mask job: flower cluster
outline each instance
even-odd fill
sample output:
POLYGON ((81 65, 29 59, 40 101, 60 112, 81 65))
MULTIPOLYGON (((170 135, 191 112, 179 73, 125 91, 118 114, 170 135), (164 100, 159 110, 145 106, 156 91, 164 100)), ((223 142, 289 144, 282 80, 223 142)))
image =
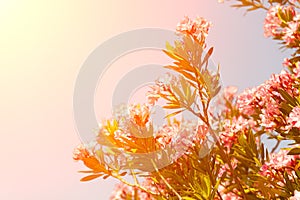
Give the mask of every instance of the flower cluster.
POLYGON ((84 160, 86 158, 90 157, 90 152, 81 144, 79 145, 75 148, 75 149, 73 153, 73 159, 77 161, 80 160, 84 160))
MULTIPOLYGON (((295 167, 297 163, 296 160, 300 156, 288 155, 288 150, 280 150, 280 151, 276 153, 272 153, 270 156, 270 160, 263 165, 260 169, 260 174, 266 177, 277 180, 277 181, 281 181, 283 182, 282 174, 285 172, 291 172, 295 167)), ((285 183, 281 183, 279 184, 283 184, 285 183)))
POLYGON ((149 178, 145 178, 145 179, 141 184, 141 185, 143 189, 147 189, 148 193, 140 188, 122 183, 122 182, 116 185, 114 190, 111 195, 110 200, 125 200, 129 199, 146 200, 156 200, 155 196, 158 196, 165 193, 164 192, 165 188, 163 184, 155 184, 155 182, 149 178))
POLYGON ((158 100, 162 97, 167 96, 170 94, 172 85, 176 85, 178 84, 175 76, 174 76, 169 73, 167 73, 163 77, 157 78, 159 79, 155 80, 155 84, 154 84, 150 86, 150 89, 146 94, 148 102, 148 104, 152 106, 156 104, 158 100))
POLYGON ((122 200, 133 199, 137 199, 134 197, 138 197, 138 200, 142 200, 145 199, 150 200, 154 200, 155 198, 150 195, 150 194, 135 187, 131 186, 129 186, 123 183, 118 183, 120 184, 117 184, 110 198, 110 200, 122 200))
POLYGON ((294 7, 290 6, 283 6, 279 4, 275 5, 277 6, 271 6, 268 11, 267 16, 265 19, 264 29, 264 33, 265 37, 272 37, 276 39, 281 39, 285 42, 287 46, 292 47, 299 47, 299 40, 300 38, 299 31, 300 15, 295 11, 294 7))
POLYGON ((285 58, 283 63, 281 64, 285 67, 290 70, 290 71, 296 78, 300 79, 300 62, 295 62, 295 63, 290 60, 291 59, 285 58))
POLYGON ((223 123, 224 123, 223 127, 225 128, 221 131, 219 136, 221 141, 225 148, 231 149, 232 145, 236 142, 239 135, 249 129, 251 125, 254 126, 255 124, 255 123, 252 119, 248 120, 241 116, 237 117, 233 117, 232 119, 225 119, 223 123))
POLYGON ((201 42, 199 43, 204 43, 205 40, 208 34, 208 32, 210 28, 212 25, 212 23, 201 17, 197 17, 193 20, 186 16, 185 17, 177 26, 177 29, 176 29, 178 33, 187 34, 191 35, 193 38, 199 41, 201 42))
POLYGON ((270 79, 263 84, 255 88, 245 90, 242 94, 238 96, 237 102, 237 106, 242 114, 249 116, 253 116, 253 118, 257 119, 258 124, 263 127, 268 131, 272 132, 279 127, 284 127, 285 123, 285 118, 280 110, 280 104, 285 100, 279 92, 283 90, 292 96, 299 96, 299 90, 293 86, 297 83, 297 79, 290 74, 283 70, 280 74, 273 74, 270 79))
POLYGON ((287 129, 295 128, 300 129, 300 106, 296 106, 298 107, 294 107, 292 111, 289 115, 287 121, 287 129))

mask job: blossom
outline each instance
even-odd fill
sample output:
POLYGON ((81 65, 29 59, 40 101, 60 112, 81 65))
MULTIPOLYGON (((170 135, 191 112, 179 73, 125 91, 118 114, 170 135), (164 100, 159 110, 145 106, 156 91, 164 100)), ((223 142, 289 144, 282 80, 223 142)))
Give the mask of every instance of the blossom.
POLYGON ((239 135, 243 132, 250 128, 254 127, 256 125, 254 121, 251 119, 248 120, 241 116, 237 116, 239 117, 233 117, 231 120, 227 119, 224 120, 223 129, 220 133, 220 140, 224 146, 224 147, 228 147, 230 149, 235 142, 236 142, 239 135))
POLYGON ((178 124, 174 124, 172 125, 165 125, 159 130, 157 132, 155 136, 155 139, 159 146, 164 147, 171 142, 174 137, 178 134, 179 128, 178 124))
POLYGON ((257 115, 259 117, 257 121, 261 126, 265 127, 267 131, 272 131, 279 127, 284 126, 283 115, 280 110, 280 104, 285 100, 281 95, 279 90, 283 90, 290 94, 291 96, 295 96, 299 95, 299 90, 293 86, 297 80, 290 74, 283 70, 280 74, 273 74, 269 80, 259 86, 255 88, 245 90, 244 92, 237 97, 237 106, 240 112, 246 115, 251 116, 257 115))
POLYGON ((232 101, 238 90, 238 88, 234 86, 229 86, 225 88, 224 91, 224 96, 228 101, 232 101))
POLYGON ((296 108, 295 106, 289 115, 287 120, 288 128, 289 129, 293 128, 294 127, 300 129, 300 106, 297 106, 296 108))
POLYGON ((281 6, 279 5, 275 6, 271 6, 268 11, 265 19, 264 26, 264 33, 265 37, 270 37, 270 36, 274 37, 279 36, 281 32, 281 28, 280 23, 281 25, 281 21, 278 17, 277 13, 279 8, 281 8, 281 6))
POLYGON ((300 36, 298 32, 299 26, 299 22, 297 21, 290 21, 292 22, 288 22, 288 26, 283 29, 283 34, 284 34, 282 38, 283 38, 287 45, 294 45, 292 44, 296 42, 294 41, 300 39, 300 36))
POLYGON ((287 58, 285 58, 283 63, 281 64, 285 67, 289 67, 293 65, 292 64, 291 61, 287 58))
POLYGON ((232 174, 232 173, 230 169, 232 167, 232 168, 234 171, 237 166, 238 160, 234 159, 233 159, 229 162, 231 162, 231 167, 230 167, 228 163, 226 163, 221 167, 219 172, 218 175, 219 178, 223 176, 222 175, 226 172, 230 177, 232 174))
POLYGON ((176 77, 169 73, 168 73, 164 75, 166 76, 161 77, 156 80, 154 85, 150 86, 150 90, 148 91, 147 91, 146 95, 148 102, 149 105, 152 106, 163 96, 168 96, 170 93, 171 89, 171 85, 175 86, 176 84, 177 86, 177 81, 176 77))
POLYGON ((220 194, 223 200, 241 200, 242 198, 237 195, 233 192, 227 192, 226 194, 226 188, 224 186, 220 185, 218 188, 218 191, 220 191, 220 194))
POLYGON ((265 37, 269 37, 271 36, 275 38, 284 40, 286 44, 287 45, 291 47, 298 47, 296 41, 300 39, 299 30, 299 15, 292 6, 283 6, 279 4, 275 5, 277 6, 271 6, 268 11, 264 24, 264 33, 265 37), (284 14, 285 15, 290 16, 286 19, 281 19, 279 16, 279 12, 284 14))
POLYGON ((198 140, 199 137, 199 140, 203 140, 206 139, 207 135, 209 131, 209 129, 207 125, 206 125, 201 119, 198 123, 196 130, 196 134, 198 140))
POLYGON ((73 159, 77 161, 80 160, 84 160, 86 158, 90 157, 90 154, 88 150, 81 144, 79 145, 75 148, 75 149, 73 153, 73 159))
POLYGON ((110 198, 110 200, 121 200, 134 199, 135 195, 135 191, 137 194, 137 198, 140 200, 154 200, 154 199, 151 195, 146 192, 139 189, 137 187, 129 186, 123 183, 119 183, 121 184, 117 184, 110 198))
MULTIPOLYGON (((155 200, 156 198, 152 195, 141 189, 137 187, 127 185, 121 182, 122 183, 117 184, 110 198, 110 200, 120 200, 135 199, 135 193, 136 191, 137 199, 140 200, 155 200)), ((145 180, 140 185, 148 191, 154 194, 163 194, 165 193, 165 189, 164 185, 159 183, 155 183, 151 178, 145 178, 145 180)))
POLYGON ((288 155, 288 151, 286 150, 280 150, 279 152, 270 154, 270 160, 264 163, 262 167, 260 169, 260 174, 264 176, 269 177, 273 179, 280 175, 279 172, 283 172, 287 171, 288 172, 296 166, 296 158, 299 156, 292 155, 288 155))
POLYGON ((300 62, 298 62, 294 65, 296 66, 292 69, 292 71, 295 76, 295 77, 299 79, 300 77, 300 62))
POLYGON ((196 39, 202 43, 203 41, 203 44, 208 34, 208 32, 212 24, 212 23, 201 17, 197 17, 193 20, 186 16, 185 16, 183 20, 177 25, 177 29, 176 29, 178 33, 186 34, 190 35, 195 39, 196 39))
POLYGON ((235 194, 236 193, 230 192, 229 193, 225 193, 221 195, 223 200, 241 200, 242 198, 235 194))

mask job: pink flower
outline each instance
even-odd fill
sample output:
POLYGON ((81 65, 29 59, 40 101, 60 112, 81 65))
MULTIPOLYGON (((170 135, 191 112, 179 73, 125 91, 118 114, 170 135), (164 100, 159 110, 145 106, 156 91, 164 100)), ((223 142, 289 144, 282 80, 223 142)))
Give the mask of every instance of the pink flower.
POLYGON ((198 143, 201 140, 207 139, 206 138, 209 131, 208 127, 201 119, 198 123, 198 125, 196 129, 197 135, 196 135, 199 140, 198 143))
MULTIPOLYGON (((140 200, 155 200, 155 198, 150 194, 145 191, 142 190, 137 187, 135 187, 129 186, 123 183, 118 183, 120 184, 117 184, 110 198, 110 200, 122 200, 135 199, 134 196, 135 192, 137 192, 137 199, 140 200)), ((165 188, 164 185, 158 183, 154 183, 154 181, 153 180, 149 178, 145 178, 144 182, 141 183, 141 186, 146 189, 147 189, 147 191, 157 194, 162 194, 166 193, 164 191, 165 188)))
POLYGON ((298 47, 296 40, 300 40, 299 29, 299 15, 292 6, 282 6, 279 4, 274 7, 270 7, 270 8, 265 19, 264 28, 264 33, 265 37, 269 37, 271 36, 275 38, 284 40, 286 44, 287 45, 291 47, 298 47), (279 18, 279 11, 285 15, 289 16, 288 22, 284 21, 279 18))
POLYGON ((223 126, 223 131, 220 132, 220 137, 219 135, 222 144, 229 149, 233 146, 234 143, 236 143, 237 139, 241 133, 245 131, 250 128, 252 128, 256 125, 255 122, 254 123, 252 119, 247 120, 241 116, 237 117, 232 117, 234 118, 230 120, 225 118, 223 126))
POLYGON ((205 40, 208 34, 209 28, 211 27, 212 23, 201 17, 197 17, 193 20, 192 21, 189 17, 185 16, 185 18, 177 25, 177 29, 176 29, 178 33, 186 34, 190 35, 195 39, 199 41, 200 43, 204 43, 205 40))
POLYGON ((164 147, 171 142, 174 137, 178 134, 179 128, 177 124, 172 124, 174 125, 164 125, 156 134, 155 138, 158 143, 161 147, 164 147))
POLYGON ((292 111, 289 115, 287 120, 288 128, 289 129, 294 128, 292 127, 300 129, 300 106, 296 106, 298 107, 294 107, 292 111))
POLYGON ((240 200, 243 199, 235 194, 236 193, 231 192, 229 193, 223 194, 221 195, 223 200, 240 200))
POLYGON ((236 193, 230 192, 226 193, 226 188, 224 186, 220 185, 218 189, 218 192, 219 190, 221 196, 223 200, 241 200, 242 198, 235 194, 236 193))
POLYGON ((177 80, 175 76, 174 76, 169 73, 168 73, 164 75, 166 76, 160 77, 160 78, 156 80, 154 85, 150 86, 150 89, 146 94, 148 102, 148 104, 152 106, 155 105, 158 100, 163 96, 167 96, 171 93, 169 93, 171 90, 171 85, 175 85, 177 84, 177 80))
MULTIPOLYGON (((226 171, 230 177, 232 174, 230 170, 230 167, 226 162, 221 168, 219 172, 218 177, 222 177, 222 176, 226 171)), ((237 166, 238 161, 236 159, 232 159, 231 161, 231 165, 234 170, 237 166)))
POLYGON ((242 93, 238 96, 237 101, 237 108, 243 113, 250 116, 251 115, 255 113, 255 107, 257 103, 257 99, 256 95, 257 89, 255 88, 251 88, 253 89, 247 89, 242 93))
POLYGON ((299 80, 300 76, 300 62, 298 62, 297 61, 296 66, 293 70, 294 75, 295 73, 296 78, 298 78, 299 80))
POLYGON ((234 86, 228 86, 230 87, 226 87, 224 90, 224 96, 228 101, 232 101, 238 90, 238 88, 234 86))
POLYGON ((155 198, 151 196, 151 195, 146 192, 134 187, 126 185, 127 184, 119 183, 121 184, 117 184, 110 198, 110 200, 121 200, 134 199, 135 195, 135 192, 137 192, 137 199, 140 200, 154 200, 155 198))
POLYGON ((283 32, 284 36, 282 37, 286 43, 288 45, 292 45, 296 42, 294 41, 299 39, 299 22, 293 21, 289 22, 288 21, 288 26, 283 29, 283 32))
POLYGON ((279 8, 283 7, 279 5, 275 6, 277 7, 271 6, 269 9, 267 13, 267 15, 265 19, 264 26, 264 33, 265 37, 271 37, 269 36, 275 37, 280 35, 281 33, 281 26, 280 28, 281 21, 278 17, 277 13, 279 8))
POLYGON ((90 154, 88 150, 81 144, 77 146, 73 153, 73 159, 77 161, 80 160, 82 160, 86 158, 90 157, 90 154))
POLYGON ((285 58, 283 63, 281 64, 285 67, 291 67, 292 65, 291 61, 287 58, 285 58))
MULTIPOLYGON (((293 168, 296 166, 296 158, 299 156, 291 155, 286 154, 289 152, 286 150, 281 150, 277 153, 274 153, 270 154, 270 159, 269 161, 264 163, 260 170, 260 174, 264 176, 269 177, 273 179, 279 176, 281 174, 278 172, 282 172, 286 171, 289 172, 293 168)), ((282 182, 284 181, 282 177, 282 182)))
POLYGON ((285 126, 284 117, 279 108, 284 99, 280 94, 279 89, 284 90, 292 96, 299 96, 299 90, 294 87, 296 81, 295 77, 283 70, 280 74, 273 74, 270 79, 263 84, 255 88, 246 90, 241 94, 237 98, 237 107, 242 114, 250 116, 255 116, 256 121, 268 131, 272 131, 279 127, 285 126), (257 120, 257 116, 259 117, 257 120))
POLYGON ((110 198, 110 200, 120 200, 125 199, 123 200, 128 199, 125 197, 132 196, 133 196, 134 190, 134 188, 129 186, 122 183, 118 184, 117 184, 110 198))

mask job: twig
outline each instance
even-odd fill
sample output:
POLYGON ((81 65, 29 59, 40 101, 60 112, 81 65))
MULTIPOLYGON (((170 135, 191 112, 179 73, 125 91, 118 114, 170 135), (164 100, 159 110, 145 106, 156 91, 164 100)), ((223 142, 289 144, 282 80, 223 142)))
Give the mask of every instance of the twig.
POLYGON ((182 198, 177 192, 167 181, 161 174, 157 168, 157 167, 152 159, 151 160, 151 161, 155 169, 155 170, 160 177, 170 190, 177 196, 179 200, 182 200, 182 198))
POLYGON ((227 162, 234 179, 236 182, 240 190, 241 191, 244 198, 244 199, 248 199, 246 197, 246 194, 241 183, 240 184, 240 180, 238 178, 237 174, 236 174, 234 169, 233 168, 232 164, 227 154, 222 147, 219 140, 215 134, 214 130, 209 126, 209 129, 212 134, 212 135, 214 139, 215 141, 216 139, 216 143, 221 152, 221 156, 223 156, 226 160, 227 162))
POLYGON ((140 189, 141 190, 152 195, 157 196, 158 194, 153 192, 142 186, 138 184, 133 184, 128 182, 124 179, 118 175, 111 174, 113 175, 111 176, 117 179, 123 183, 131 187, 140 189))

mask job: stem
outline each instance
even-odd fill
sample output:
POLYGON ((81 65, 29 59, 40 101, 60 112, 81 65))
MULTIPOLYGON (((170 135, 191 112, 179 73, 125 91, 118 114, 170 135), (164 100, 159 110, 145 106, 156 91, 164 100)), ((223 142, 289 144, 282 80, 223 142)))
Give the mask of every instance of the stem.
POLYGON ((278 140, 275 146, 272 148, 271 153, 274 153, 280 144, 281 142, 281 140, 278 140))
POLYGON ((194 110, 189 107, 184 107, 187 109, 193 114, 197 117, 201 119, 203 122, 207 123, 207 121, 205 117, 199 113, 199 114, 194 111, 194 110))
POLYGON ((263 3, 262 3, 258 5, 258 7, 263 9, 267 11, 270 10, 266 7, 265 7, 263 3))
POLYGON ((151 161, 155 169, 155 170, 160 177, 170 190, 177 196, 179 200, 182 200, 182 198, 177 192, 167 181, 161 174, 157 168, 157 166, 156 166, 154 161, 151 159, 151 161))
POLYGON ((217 189, 217 193, 220 199, 220 200, 224 200, 223 199, 219 191, 217 189))
POLYGON ((131 173, 133 177, 135 184, 135 185, 139 185, 137 178, 132 168, 130 168, 131 173))
POLYGON ((216 143, 221 152, 221 156, 224 157, 226 162, 227 162, 234 179, 238 185, 239 189, 242 193, 244 199, 248 199, 246 198, 246 194, 240 181, 238 178, 237 174, 236 174, 229 157, 228 156, 224 149, 225 148, 222 148, 221 144, 215 133, 213 129, 209 126, 209 129, 212 134, 212 135, 214 139, 215 141, 216 139, 216 143))
POLYGON ((131 187, 137 188, 141 190, 154 196, 157 196, 158 194, 153 192, 142 186, 138 184, 133 184, 128 182, 124 179, 118 175, 111 174, 113 175, 111 176, 117 179, 123 183, 131 187))

